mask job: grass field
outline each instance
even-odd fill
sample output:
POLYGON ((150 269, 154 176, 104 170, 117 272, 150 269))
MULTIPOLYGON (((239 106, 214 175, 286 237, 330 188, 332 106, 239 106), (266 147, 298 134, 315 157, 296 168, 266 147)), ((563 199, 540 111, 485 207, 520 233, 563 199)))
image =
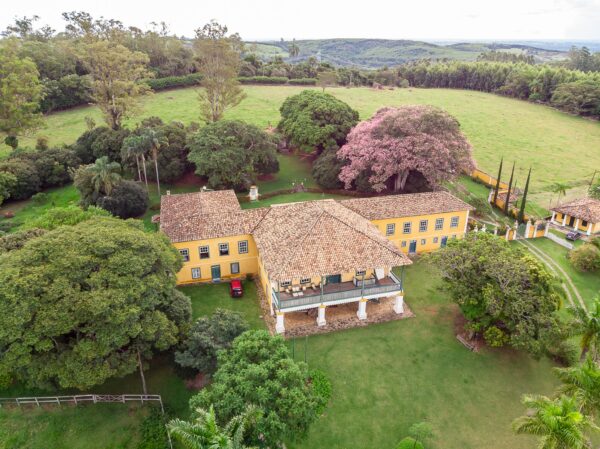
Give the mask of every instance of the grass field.
MULTIPOLYGON (((345 101, 358 110, 362 119, 367 118, 380 107, 407 104, 432 104, 443 108, 458 118, 465 133, 473 145, 475 158, 482 169, 495 173, 501 156, 505 158, 507 170, 513 160, 517 162, 516 173, 518 186, 523 186, 528 168, 533 167, 531 199, 546 208, 552 196, 548 191, 549 186, 556 181, 564 181, 580 186, 569 192, 568 196, 580 195, 584 190, 583 185, 589 180, 595 168, 600 168, 600 125, 596 122, 573 116, 543 106, 480 92, 443 89, 415 89, 375 90, 367 88, 328 88, 328 92, 345 101)), ((263 127, 276 124, 279 119, 279 107, 286 97, 299 92, 305 88, 289 86, 246 86, 247 98, 235 108, 227 112, 227 118, 242 119, 263 127)), ((143 100, 142 112, 138 119, 154 115, 162 117, 166 121, 177 120, 187 123, 200 120, 195 89, 190 88, 157 93, 143 100)), ((85 130, 85 116, 91 116, 100 124, 102 120, 99 111, 93 107, 83 107, 47 116, 47 127, 37 134, 47 136, 52 144, 71 143, 85 130)), ((0 146, 0 155, 8 151, 7 146, 0 146)), ((22 143, 32 146, 34 141, 30 138, 22 143)))

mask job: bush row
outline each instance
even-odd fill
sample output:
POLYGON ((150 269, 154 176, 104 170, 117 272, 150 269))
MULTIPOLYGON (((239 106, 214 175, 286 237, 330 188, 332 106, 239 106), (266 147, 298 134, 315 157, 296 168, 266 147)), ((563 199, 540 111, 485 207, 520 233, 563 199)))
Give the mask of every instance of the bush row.
POLYGON ((294 85, 316 85, 317 80, 313 78, 309 78, 289 79, 287 77, 267 76, 253 76, 249 77, 238 77, 238 81, 242 84, 254 84, 277 85, 283 85, 287 84, 294 85))
POLYGON ((193 73, 188 75, 180 76, 172 76, 160 78, 150 79, 145 80, 146 84, 152 89, 156 91, 174 88, 187 87, 196 85, 202 80, 202 75, 198 73, 193 73))

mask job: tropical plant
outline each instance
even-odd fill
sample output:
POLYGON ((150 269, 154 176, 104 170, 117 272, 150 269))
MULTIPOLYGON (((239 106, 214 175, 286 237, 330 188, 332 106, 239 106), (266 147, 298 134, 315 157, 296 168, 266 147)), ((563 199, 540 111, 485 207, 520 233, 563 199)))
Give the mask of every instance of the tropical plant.
POLYGON ((516 419, 513 423, 513 429, 518 434, 527 434, 536 436, 540 438, 539 449, 587 449, 592 447, 587 432, 600 430, 591 419, 580 412, 576 398, 563 395, 558 398, 552 399, 542 396, 525 396, 522 402, 530 410, 527 415, 516 419))
POLYGON ((567 183, 561 182, 557 182, 553 184, 552 184, 550 188, 551 192, 557 194, 557 204, 560 204, 560 200, 561 196, 564 197, 566 196, 566 192, 572 187, 567 183))
POLYGON ((105 193, 106 195, 110 195, 113 189, 121 180, 120 172, 121 170, 120 164, 116 162, 110 162, 108 157, 102 157, 97 159, 95 163, 88 168, 91 174, 91 179, 92 185, 96 193, 105 193))
POLYGON ((158 164, 158 154, 161 149, 162 148, 168 145, 169 142, 165 135, 153 128, 149 128, 144 130, 142 136, 148 143, 154 164, 156 176, 158 194, 159 198, 161 194, 160 188, 160 184, 158 164))
POLYGON ((394 108, 382 108, 370 119, 360 123, 348 134, 347 143, 338 150, 338 157, 349 162, 341 169, 340 178, 348 190, 363 172, 370 170, 369 182, 374 190, 379 191, 389 188, 395 192, 404 190, 410 173, 416 173, 425 178, 429 186, 436 186, 444 181, 455 178, 462 172, 470 172, 474 166, 471 154, 471 146, 460 130, 459 122, 440 108, 419 105, 394 108))
MULTIPOLYGON (((135 159, 138 177, 138 181, 142 182, 142 178, 140 164, 140 160, 147 150, 146 146, 146 142, 143 136, 135 135, 131 135, 123 140, 123 144, 121 150, 121 159, 125 162, 131 159, 135 159)), ((144 171, 144 180, 147 188, 148 183, 146 174, 145 165, 143 163, 144 171)))
POLYGON ((598 360, 598 356, 600 351, 600 297, 596 297, 594 300, 589 312, 582 306, 573 306, 568 309, 573 318, 571 325, 571 334, 580 336, 581 358, 583 360, 588 352, 590 352, 594 360, 598 360))
POLYGON ((585 360, 581 365, 565 368, 554 368, 554 371, 560 380, 562 384, 559 390, 562 394, 568 395, 576 398, 580 407, 580 411, 586 414, 596 416, 600 410, 600 369, 596 361, 588 354, 585 360))
POLYGON ((224 427, 218 425, 213 405, 207 410, 200 408, 196 408, 193 413, 193 421, 187 421, 177 419, 171 420, 167 425, 168 430, 173 437, 182 444, 185 449, 252 449, 244 444, 244 435, 256 416, 257 412, 254 407, 247 407, 245 411, 231 418, 224 427))
POLYGON ((419 422, 410 426, 408 433, 415 441, 414 444, 413 449, 416 449, 418 442, 425 446, 425 442, 433 437, 433 430, 430 424, 426 422, 419 422))

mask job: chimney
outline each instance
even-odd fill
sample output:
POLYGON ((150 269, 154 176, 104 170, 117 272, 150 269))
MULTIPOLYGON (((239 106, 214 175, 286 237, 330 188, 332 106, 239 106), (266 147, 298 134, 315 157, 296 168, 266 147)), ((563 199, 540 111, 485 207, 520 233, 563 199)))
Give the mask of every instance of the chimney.
POLYGON ((249 193, 249 197, 250 201, 257 201, 259 197, 258 188, 256 185, 252 185, 250 188, 249 193))
POLYGON ((167 196, 170 196, 171 194, 170 190, 167 190, 166 193, 167 196))

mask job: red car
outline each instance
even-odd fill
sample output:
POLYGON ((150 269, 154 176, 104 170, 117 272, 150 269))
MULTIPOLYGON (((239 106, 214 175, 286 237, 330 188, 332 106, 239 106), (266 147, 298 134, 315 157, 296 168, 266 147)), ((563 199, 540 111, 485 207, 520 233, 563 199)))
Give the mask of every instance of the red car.
POLYGON ((232 280, 230 284, 230 294, 232 298, 241 297, 243 296, 243 289, 242 284, 240 280, 232 280))

